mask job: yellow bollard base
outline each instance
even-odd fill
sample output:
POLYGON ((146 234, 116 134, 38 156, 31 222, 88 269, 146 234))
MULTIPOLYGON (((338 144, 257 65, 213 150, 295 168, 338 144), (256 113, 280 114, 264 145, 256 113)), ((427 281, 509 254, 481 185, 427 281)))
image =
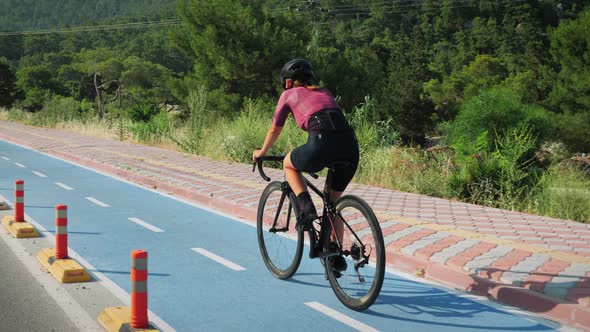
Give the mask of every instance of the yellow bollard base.
POLYGON ((5 216, 2 220, 3 225, 10 233, 13 237, 18 238, 33 238, 40 237, 40 235, 34 226, 25 221, 23 222, 15 222, 13 216, 5 216))
POLYGON ((0 201, 0 210, 8 210, 11 208, 4 202, 0 201))
POLYGON ((151 325, 144 329, 137 329, 130 326, 131 308, 127 306, 122 307, 110 307, 105 309, 99 314, 98 319, 100 323, 108 332, 131 331, 147 331, 145 332, 160 331, 151 325))
POLYGON ((37 258, 39 261, 56 279, 62 283, 69 283, 86 282, 91 280, 91 278, 87 271, 77 262, 72 259, 55 259, 55 248, 47 248, 42 250, 38 253, 37 258))

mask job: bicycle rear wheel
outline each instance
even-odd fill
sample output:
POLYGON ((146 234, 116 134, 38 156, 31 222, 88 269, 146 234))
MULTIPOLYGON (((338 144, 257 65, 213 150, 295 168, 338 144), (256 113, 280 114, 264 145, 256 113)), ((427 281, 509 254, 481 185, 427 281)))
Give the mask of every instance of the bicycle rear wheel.
MULTIPOLYGON (((333 270, 333 261, 330 257, 325 260, 326 273, 331 286, 339 300, 346 306, 357 311, 365 310, 374 303, 380 292, 384 280, 385 264, 385 251, 382 233, 377 218, 368 204, 359 197, 348 195, 341 198, 335 202, 335 216, 340 218, 344 221, 343 234, 339 236, 342 246, 342 252, 347 264, 346 270, 339 272, 333 270)), ((324 243, 329 243, 329 232, 325 232, 324 243)), ((325 226, 331 229, 331 225, 328 221, 325 226)))
POLYGON ((288 279, 295 273, 299 266, 301 261, 304 243, 303 232, 295 232, 296 218, 298 210, 296 203, 296 198, 292 192, 285 194, 282 189, 282 182, 275 181, 271 183, 264 189, 259 202, 257 217, 257 230, 259 246, 263 260, 270 272, 276 277, 280 279, 288 279))

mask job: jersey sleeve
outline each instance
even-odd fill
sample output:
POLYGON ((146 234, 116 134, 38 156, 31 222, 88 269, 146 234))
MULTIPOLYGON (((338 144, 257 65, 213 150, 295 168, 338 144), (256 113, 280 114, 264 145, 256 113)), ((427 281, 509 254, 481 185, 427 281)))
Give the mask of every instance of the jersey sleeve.
POLYGON ((285 124, 288 116, 291 111, 291 109, 288 104, 287 101, 287 95, 286 91, 281 94, 278 103, 276 107, 273 119, 273 124, 278 127, 283 127, 285 124))

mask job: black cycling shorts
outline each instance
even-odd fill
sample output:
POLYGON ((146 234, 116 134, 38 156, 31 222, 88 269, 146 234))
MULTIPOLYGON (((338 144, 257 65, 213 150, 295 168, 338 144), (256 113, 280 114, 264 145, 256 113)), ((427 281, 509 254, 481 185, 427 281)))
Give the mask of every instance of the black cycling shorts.
POLYGON ((332 179, 331 189, 339 192, 343 192, 352 179, 358 166, 359 158, 359 150, 357 141, 354 133, 344 118, 343 114, 338 109, 338 113, 328 113, 324 112, 316 117, 312 116, 308 122, 309 136, 306 144, 296 148, 291 153, 291 162, 298 171, 311 172, 318 172, 322 170, 329 164, 333 162, 346 162, 345 164, 337 166, 332 179))

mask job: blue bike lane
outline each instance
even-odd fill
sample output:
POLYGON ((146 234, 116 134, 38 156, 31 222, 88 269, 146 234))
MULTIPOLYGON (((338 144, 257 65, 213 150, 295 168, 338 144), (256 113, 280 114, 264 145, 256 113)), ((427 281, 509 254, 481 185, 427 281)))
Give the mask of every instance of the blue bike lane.
POLYGON ((349 310, 339 302, 326 281, 319 261, 304 258, 298 271, 292 279, 285 281, 274 279, 260 258, 255 228, 252 224, 125 182, 0 140, 0 195, 12 200, 12 184, 15 179, 25 180, 25 213, 51 232, 54 228, 54 205, 68 204, 69 246, 93 266, 101 273, 125 291, 130 293, 130 252, 138 248, 149 252, 149 309, 178 331, 223 331, 232 330, 265 331, 315 329, 329 331, 365 330, 392 331, 423 330, 456 331, 546 331, 564 328, 554 323, 538 319, 530 319, 518 313, 509 312, 501 307, 431 284, 419 282, 391 272, 387 272, 381 295, 370 309, 360 313, 349 310), (211 258, 223 257, 222 263, 211 258))

